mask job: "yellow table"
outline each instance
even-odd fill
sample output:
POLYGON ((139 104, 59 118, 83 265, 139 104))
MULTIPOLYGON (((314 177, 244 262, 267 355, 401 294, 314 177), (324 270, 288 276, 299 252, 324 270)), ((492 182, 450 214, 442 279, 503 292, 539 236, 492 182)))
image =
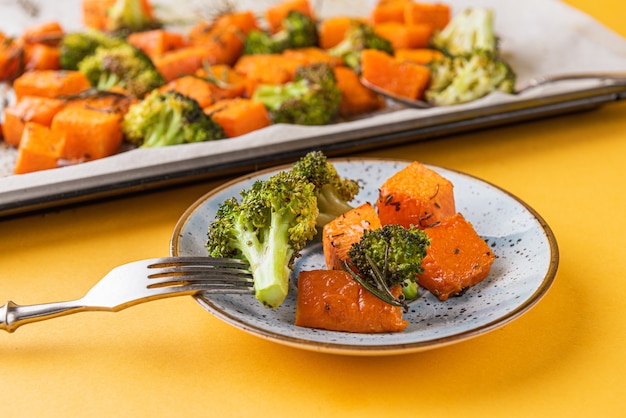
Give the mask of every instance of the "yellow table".
MULTIPOLYGON (((11 334, 0 333, 2 417, 100 416, 105 417, 216 416, 355 416, 540 417, 624 417, 626 318, 626 260, 622 251, 626 244, 626 194, 626 103, 617 103, 592 111, 359 154, 369 156, 411 159, 464 171, 499 185, 526 201, 544 217, 557 236, 562 259, 555 283, 545 298, 524 316, 494 332, 458 344, 426 352, 388 357, 351 357, 310 352, 268 342, 222 323, 197 305, 191 298, 176 298, 145 304, 117 313, 84 313, 26 326, 11 334)), ((209 182, 0 221, 0 288, 4 297, 25 304, 78 297, 113 266, 137 259, 167 255, 171 232, 182 211, 220 181, 209 182)), ((625 37, 626 4, 621 0, 569 0, 571 4, 587 12, 625 37)))

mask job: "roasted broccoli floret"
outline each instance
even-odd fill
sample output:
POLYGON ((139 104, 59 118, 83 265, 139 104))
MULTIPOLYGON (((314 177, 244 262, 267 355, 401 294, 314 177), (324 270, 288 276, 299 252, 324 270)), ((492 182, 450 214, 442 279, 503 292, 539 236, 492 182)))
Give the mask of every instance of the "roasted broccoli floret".
POLYGON ((325 63, 319 63, 300 67, 296 70, 294 81, 279 85, 261 85, 257 87, 251 99, 262 102, 268 110, 274 123, 290 123, 304 125, 323 125, 331 122, 338 115, 341 98, 341 92, 338 87, 332 67, 325 63))
POLYGON ((79 62, 88 56, 93 54, 98 47, 110 48, 126 42, 121 38, 116 37, 94 29, 89 29, 82 32, 69 33, 62 38, 60 45, 60 62, 63 69, 68 70, 77 70, 79 62))
POLYGON ((470 55, 452 56, 446 56, 431 63, 431 80, 425 94, 426 101, 434 105, 449 105, 469 102, 482 97, 494 91, 500 91, 506 93, 514 93, 516 77, 515 73, 506 62, 490 53, 485 51, 478 51, 470 55))
POLYGON ((440 50, 449 55, 457 56, 458 55, 470 54, 476 51, 484 51, 492 53, 496 53, 498 48, 494 27, 494 14, 493 10, 485 8, 469 8, 454 16, 444 29, 434 34, 431 41, 433 47, 440 50))
POLYGON ((148 56, 137 48, 126 42, 112 47, 98 47, 93 54, 86 57, 78 63, 78 70, 85 74, 93 87, 102 90, 109 90, 114 87, 120 87, 126 90, 132 95, 140 98, 154 89, 163 85, 165 81, 148 56))
POLYGON ((208 228, 207 250, 211 257, 233 257, 245 260, 250 264, 256 297, 265 307, 276 308, 283 302, 288 292, 290 272, 293 268, 295 259, 306 244, 316 235, 315 221, 318 213, 314 189, 314 185, 302 177, 290 171, 282 171, 266 180, 258 180, 249 189, 242 192, 240 204, 236 198, 228 199, 219 206, 215 219, 208 228))
POLYGON ((151 9, 147 9, 146 2, 139 0, 116 0, 108 12, 107 31, 123 35, 127 35, 133 32, 137 32, 155 29, 162 27, 161 22, 152 15, 151 9))
POLYGON ((315 185, 315 190, 319 212, 316 224, 318 228, 322 228, 326 224, 342 214, 354 208, 348 202, 352 201, 360 189, 358 181, 342 177, 338 173, 335 167, 321 151, 314 151, 307 154, 299 160, 295 162, 291 170, 302 176, 315 185))
POLYGON ((253 30, 249 32, 246 38, 243 54, 257 54, 280 53, 287 49, 291 49, 316 46, 318 42, 318 34, 316 24, 309 16, 297 11, 290 11, 282 21, 282 28, 279 32, 272 34, 262 30, 253 30))
POLYGON ((338 44, 327 50, 330 55, 341 58, 347 66, 355 71, 360 72, 360 64, 361 52, 365 49, 375 49, 383 51, 393 55, 394 51, 390 41, 376 34, 372 26, 354 19, 349 27, 343 40, 338 44))
POLYGON ((205 113, 196 101, 189 97, 173 91, 163 92, 153 91, 141 101, 130 106, 122 121, 122 129, 126 140, 138 146, 145 147, 157 147, 221 139, 226 137, 222 128, 205 113))
POLYGON ((430 244, 430 239, 424 231, 414 226, 408 228, 394 224, 387 224, 380 228, 365 231, 360 241, 352 245, 348 253, 348 259, 345 263, 346 271, 350 272, 357 281, 381 299, 389 303, 406 307, 406 300, 415 299, 418 295, 418 283, 417 274, 423 273, 422 261, 430 244), (394 297, 390 289, 398 285, 402 286, 402 295, 398 298, 394 297))

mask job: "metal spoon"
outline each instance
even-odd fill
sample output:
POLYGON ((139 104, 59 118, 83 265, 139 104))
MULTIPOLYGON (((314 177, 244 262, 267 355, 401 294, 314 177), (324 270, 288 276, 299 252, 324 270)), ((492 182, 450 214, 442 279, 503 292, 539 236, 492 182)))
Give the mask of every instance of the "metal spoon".
MULTIPOLYGON (((582 73, 559 74, 538 76, 529 80, 516 90, 514 94, 519 94, 530 89, 543 85, 559 81, 581 79, 590 79, 613 80, 626 83, 626 72, 586 72, 582 73)), ((435 106, 423 100, 412 99, 396 95, 373 84, 361 76, 360 80, 362 84, 378 94, 391 100, 409 107, 423 109, 435 107, 435 106)))

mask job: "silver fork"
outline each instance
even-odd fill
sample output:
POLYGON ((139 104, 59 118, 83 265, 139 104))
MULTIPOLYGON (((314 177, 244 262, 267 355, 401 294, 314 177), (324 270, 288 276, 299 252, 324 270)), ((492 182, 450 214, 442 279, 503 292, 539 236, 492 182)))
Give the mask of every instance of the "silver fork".
POLYGON ((91 288, 86 295, 78 300, 21 306, 9 301, 0 308, 0 328, 8 332, 13 332, 21 325, 85 311, 118 311, 140 303, 163 298, 201 293, 253 293, 253 280, 247 264, 241 260, 203 257, 170 257, 150 259, 134 262, 116 267, 91 288))

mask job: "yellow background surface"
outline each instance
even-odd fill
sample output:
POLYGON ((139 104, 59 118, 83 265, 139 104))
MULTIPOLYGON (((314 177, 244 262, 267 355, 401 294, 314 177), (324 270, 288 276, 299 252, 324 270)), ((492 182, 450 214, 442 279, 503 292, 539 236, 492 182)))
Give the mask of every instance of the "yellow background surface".
MULTIPOLYGON (((117 313, 82 313, 22 327, 13 334, 0 333, 0 392, 4 396, 0 413, 4 417, 53 417, 57 416, 138 417, 206 416, 345 417, 417 416, 434 417, 621 417, 626 413, 626 362, 623 357, 626 344, 626 193, 626 103, 618 102, 592 111, 463 134, 357 155, 410 159, 463 171, 491 182, 513 193, 538 211, 553 229, 559 244, 561 262, 553 288, 532 310, 503 328, 459 344, 420 353, 381 357, 356 357, 322 354, 279 345, 248 334, 215 319, 190 298, 175 298, 145 304, 117 313)), ((0 220, 0 295, 21 304, 78 298, 113 266, 138 259, 168 255, 169 240, 177 220, 187 207, 221 181, 209 181, 184 187, 0 220)), ((626 36, 626 3, 621 0, 568 0, 570 4, 585 11, 622 36, 626 36)))

